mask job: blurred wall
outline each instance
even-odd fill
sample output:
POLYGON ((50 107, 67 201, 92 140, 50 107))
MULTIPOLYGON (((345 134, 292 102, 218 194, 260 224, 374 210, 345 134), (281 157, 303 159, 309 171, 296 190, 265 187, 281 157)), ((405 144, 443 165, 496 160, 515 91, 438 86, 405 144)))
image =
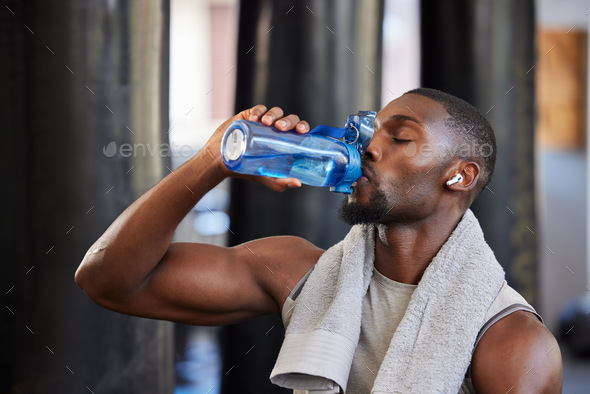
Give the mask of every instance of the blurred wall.
MULTIPOLYGON (((587 191, 588 179, 586 143, 587 139, 588 11, 590 4, 585 0, 564 0, 559 2, 540 0, 537 5, 537 93, 538 115, 537 140, 537 172, 539 204, 539 219, 541 227, 541 242, 539 246, 540 266, 540 307, 547 324, 553 331, 557 332, 559 317, 565 303, 573 298, 589 292, 588 237, 587 191)), ((582 326, 576 325, 570 335, 588 336, 583 332, 577 332, 582 326)))
POLYGON ((167 1, 120 2, 108 0, 47 2, 48 1, 4 1, 0 17, 0 57, 1 101, 0 122, 3 132, 0 160, 5 171, 5 186, 3 190, 1 232, 3 259, 0 276, 3 301, 0 324, 0 393, 50 393, 101 392, 117 393, 172 392, 172 331, 169 323, 124 316, 102 309, 91 302, 74 283, 74 273, 86 251, 123 209, 166 174, 167 157, 165 139, 168 122, 168 30, 169 6, 167 1))

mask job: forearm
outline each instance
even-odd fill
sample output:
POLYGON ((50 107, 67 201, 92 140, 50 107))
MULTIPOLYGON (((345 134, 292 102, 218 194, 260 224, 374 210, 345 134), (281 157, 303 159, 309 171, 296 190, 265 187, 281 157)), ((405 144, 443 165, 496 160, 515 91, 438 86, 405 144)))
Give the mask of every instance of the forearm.
POLYGON ((226 172, 223 168, 218 155, 204 147, 196 156, 174 171, 143 195, 122 213, 88 251, 76 273, 76 282, 88 293, 100 293, 102 297, 124 297, 133 293, 145 280, 158 264, 168 249, 176 227, 203 195, 224 179, 226 172))

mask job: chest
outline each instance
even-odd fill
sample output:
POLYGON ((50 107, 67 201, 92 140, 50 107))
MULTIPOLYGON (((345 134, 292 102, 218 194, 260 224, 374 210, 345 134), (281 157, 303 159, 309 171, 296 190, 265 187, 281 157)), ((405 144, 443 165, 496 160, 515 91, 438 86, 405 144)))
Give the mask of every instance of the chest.
POLYGON ((355 351, 348 384, 348 392, 365 392, 367 387, 372 387, 375 378, 396 330, 403 317, 414 290, 415 286, 389 282, 378 277, 374 277, 363 300, 361 327, 359 342, 355 351))

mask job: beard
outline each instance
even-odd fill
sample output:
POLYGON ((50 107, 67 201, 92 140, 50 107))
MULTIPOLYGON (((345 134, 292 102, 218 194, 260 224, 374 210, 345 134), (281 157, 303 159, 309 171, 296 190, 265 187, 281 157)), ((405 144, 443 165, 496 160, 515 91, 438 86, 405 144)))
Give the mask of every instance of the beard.
POLYGON ((360 204, 356 202, 349 203, 347 199, 344 200, 338 211, 338 217, 346 223, 350 225, 363 224, 373 224, 380 223, 389 212, 391 209, 391 203, 388 202, 386 194, 382 191, 378 189, 371 197, 369 203, 365 204, 360 204))

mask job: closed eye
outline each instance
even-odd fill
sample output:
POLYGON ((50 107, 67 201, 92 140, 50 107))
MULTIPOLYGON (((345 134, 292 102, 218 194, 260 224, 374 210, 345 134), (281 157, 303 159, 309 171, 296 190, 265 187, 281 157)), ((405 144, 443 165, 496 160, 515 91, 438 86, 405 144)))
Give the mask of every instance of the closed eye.
POLYGON ((398 138, 393 138, 393 141, 397 143, 400 143, 411 142, 411 140, 400 139, 398 138))

